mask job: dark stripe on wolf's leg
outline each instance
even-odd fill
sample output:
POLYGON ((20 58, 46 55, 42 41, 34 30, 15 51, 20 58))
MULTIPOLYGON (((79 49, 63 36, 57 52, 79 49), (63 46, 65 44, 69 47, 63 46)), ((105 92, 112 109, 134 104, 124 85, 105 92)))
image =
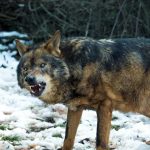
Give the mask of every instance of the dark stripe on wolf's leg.
POLYGON ((66 132, 64 143, 62 150, 72 150, 72 149, 74 142, 75 137, 78 126, 82 115, 83 110, 82 109, 75 111, 71 111, 73 110, 68 109, 67 119, 66 132))
POLYGON ((109 149, 108 145, 109 139, 109 135, 111 126, 112 110, 111 101, 107 100, 106 102, 104 101, 105 102, 101 104, 100 102, 99 106, 97 110, 97 131, 96 142, 96 146, 97 150, 105 150, 109 149))

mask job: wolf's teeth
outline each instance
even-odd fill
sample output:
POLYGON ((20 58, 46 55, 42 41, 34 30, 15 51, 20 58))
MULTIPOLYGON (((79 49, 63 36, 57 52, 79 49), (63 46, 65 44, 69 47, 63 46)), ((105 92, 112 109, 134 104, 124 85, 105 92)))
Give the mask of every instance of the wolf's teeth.
POLYGON ((30 86, 30 89, 33 94, 37 93, 32 89, 32 88, 35 86, 30 86))
POLYGON ((31 89, 31 91, 34 95, 35 91, 31 89))

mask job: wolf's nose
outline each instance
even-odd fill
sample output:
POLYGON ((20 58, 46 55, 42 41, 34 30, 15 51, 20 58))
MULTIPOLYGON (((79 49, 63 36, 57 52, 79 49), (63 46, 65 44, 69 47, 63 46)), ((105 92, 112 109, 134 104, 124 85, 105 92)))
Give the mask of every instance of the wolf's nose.
POLYGON ((36 81, 35 78, 36 77, 30 76, 26 76, 25 79, 26 82, 31 85, 34 85, 36 81))

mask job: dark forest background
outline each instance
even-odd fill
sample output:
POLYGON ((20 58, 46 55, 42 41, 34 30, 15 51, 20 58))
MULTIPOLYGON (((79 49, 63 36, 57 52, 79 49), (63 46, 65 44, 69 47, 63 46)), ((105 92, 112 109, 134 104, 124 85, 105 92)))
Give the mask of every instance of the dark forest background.
POLYGON ((11 31, 13 30, 28 34, 30 39, 32 39, 36 42, 42 41, 46 39, 57 30, 60 30, 64 37, 77 36, 85 36, 92 37, 97 39, 106 38, 112 38, 135 37, 150 37, 150 0, 0 0, 0 31, 11 31))

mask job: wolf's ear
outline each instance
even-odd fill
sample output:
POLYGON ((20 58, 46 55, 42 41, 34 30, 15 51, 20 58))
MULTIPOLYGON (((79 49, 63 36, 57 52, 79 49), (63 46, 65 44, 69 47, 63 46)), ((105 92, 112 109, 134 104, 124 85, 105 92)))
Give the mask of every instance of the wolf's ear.
POLYGON ((24 56, 23 55, 27 50, 27 46, 26 46, 17 39, 15 40, 16 44, 16 48, 17 48, 20 55, 20 56, 24 56))
POLYGON ((45 47, 50 53, 51 54, 52 54, 59 57, 61 54, 61 52, 59 48, 60 44, 61 36, 61 34, 59 30, 57 30, 54 34, 47 42, 45 46, 45 47))

